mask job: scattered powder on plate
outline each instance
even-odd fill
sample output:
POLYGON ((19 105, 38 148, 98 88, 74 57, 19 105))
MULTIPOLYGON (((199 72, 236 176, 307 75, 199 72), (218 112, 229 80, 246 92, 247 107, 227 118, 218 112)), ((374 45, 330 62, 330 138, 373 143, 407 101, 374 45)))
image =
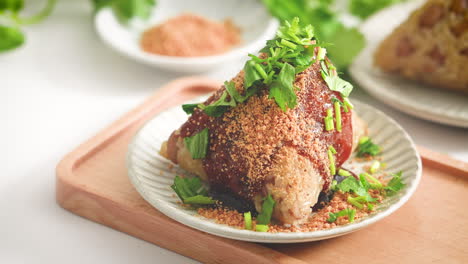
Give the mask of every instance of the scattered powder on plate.
POLYGON ((213 55, 222 53, 230 49, 234 46, 240 43, 240 31, 229 19, 222 22, 215 21, 193 14, 182 14, 153 27, 144 32, 141 39, 141 48, 145 51, 151 53, 168 56, 188 57, 205 56, 213 55))

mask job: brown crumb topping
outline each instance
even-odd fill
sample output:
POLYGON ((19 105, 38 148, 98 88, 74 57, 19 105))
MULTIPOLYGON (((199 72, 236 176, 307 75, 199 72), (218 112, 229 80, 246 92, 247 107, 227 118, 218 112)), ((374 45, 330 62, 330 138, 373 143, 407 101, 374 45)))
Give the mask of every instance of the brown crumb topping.
MULTIPOLYGON (((349 220, 347 216, 340 217, 334 222, 330 224, 327 220, 329 217, 329 213, 335 213, 348 208, 356 210, 354 221, 357 221, 369 215, 373 211, 369 211, 365 206, 363 209, 359 209, 347 202, 347 200, 350 194, 348 193, 337 192, 332 199, 327 205, 310 216, 307 222, 300 225, 284 225, 273 223, 269 224, 269 228, 268 232, 274 233, 285 232, 283 233, 300 232, 309 232, 333 228, 337 226, 348 224, 349 220)), ((243 214, 236 211, 224 208, 198 208, 198 214, 206 218, 215 220, 216 223, 228 225, 235 228, 244 229, 244 223, 243 214)), ((377 198, 378 202, 381 203, 384 197, 376 190, 370 190, 369 192, 372 197, 377 198)), ((252 219, 253 230, 255 228, 255 218, 252 219)))

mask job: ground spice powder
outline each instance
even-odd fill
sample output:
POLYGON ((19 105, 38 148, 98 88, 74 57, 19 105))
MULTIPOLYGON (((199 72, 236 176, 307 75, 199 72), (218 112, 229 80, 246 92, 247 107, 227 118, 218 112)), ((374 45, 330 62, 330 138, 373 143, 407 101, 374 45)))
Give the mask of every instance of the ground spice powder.
POLYGON ((190 57, 216 55, 225 52, 241 42, 240 31, 229 19, 222 22, 218 22, 196 15, 187 13, 172 18, 160 24, 149 29, 143 33, 141 40, 141 47, 144 51, 155 54, 169 56, 190 57))

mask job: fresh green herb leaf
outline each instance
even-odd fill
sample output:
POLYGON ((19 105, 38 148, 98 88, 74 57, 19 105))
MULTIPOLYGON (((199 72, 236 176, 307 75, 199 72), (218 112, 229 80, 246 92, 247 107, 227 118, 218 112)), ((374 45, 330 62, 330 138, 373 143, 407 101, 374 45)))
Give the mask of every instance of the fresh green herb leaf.
MULTIPOLYGON (((379 190, 383 188, 383 186, 381 182, 380 181, 369 174, 367 173, 364 173, 360 174, 360 180, 362 176, 368 183, 368 185, 367 189, 375 189, 379 190), (370 182, 368 180, 369 178, 370 182)), ((361 181, 362 183, 362 180, 361 181)))
POLYGON ((391 195, 390 196, 395 194, 399 191, 405 187, 405 184, 401 181, 402 171, 399 172, 395 174, 392 174, 393 176, 391 180, 390 180, 385 188, 387 195, 391 195))
POLYGON ((250 210, 249 212, 245 212, 244 215, 244 225, 245 229, 250 230, 252 230, 252 218, 250 210))
POLYGON ((338 92, 344 97, 348 97, 351 92, 353 88, 352 84, 342 79, 337 75, 336 70, 337 69, 330 69, 330 65, 327 66, 325 62, 322 62, 322 70, 321 72, 323 80, 326 82, 330 90, 338 92))
POLYGON ((313 1, 301 0, 263 0, 263 2, 273 16, 277 17, 283 23, 290 21, 295 17, 299 17, 302 26, 310 24, 315 25, 313 33, 319 39, 325 42, 334 44, 328 53, 338 67, 343 68, 347 67, 352 60, 360 51, 364 46, 364 36, 354 28, 349 29, 344 26, 340 20, 339 14, 334 10, 333 1, 327 0, 317 0, 313 1))
POLYGON ((360 139, 359 144, 357 150, 357 156, 359 157, 370 156, 374 156, 378 155, 381 151, 381 149, 378 145, 374 144, 370 138, 368 137, 364 137, 360 139))
POLYGON ((366 43, 364 36, 355 28, 348 28, 340 24, 335 30, 326 40, 328 43, 334 43, 327 48, 329 56, 337 68, 344 69, 351 64, 356 55, 365 47, 366 43))
POLYGON ((369 211, 373 211, 374 209, 374 205, 371 203, 367 203, 367 207, 369 211))
POLYGON ((0 12, 4 12, 9 11, 13 13, 16 13, 23 9, 24 5, 24 1, 22 0, 0 0, 0 12))
POLYGON ((265 198, 264 199, 262 207, 262 210, 260 214, 258 214, 257 219, 257 223, 261 225, 266 225, 270 223, 271 218, 272 214, 275 204, 275 202, 270 194, 265 198))
POLYGON ((0 52, 8 51, 17 48, 23 44, 25 40, 24 35, 20 30, 19 28, 12 27, 8 27, 0 25, 0 52))
POLYGON ((209 204, 213 204, 216 202, 210 197, 209 197, 201 195, 195 195, 197 196, 188 197, 184 199, 184 203, 189 204, 205 204, 205 205, 209 204))
POLYGON ((183 104, 182 107, 183 111, 188 114, 193 114, 193 113, 195 109, 196 108, 197 108, 199 104, 183 104))
POLYGON ((353 177, 347 177, 337 185, 338 190, 342 191, 343 192, 353 192, 360 196, 364 196, 368 194, 366 188, 362 185, 360 181, 357 180, 353 177))
POLYGON ((94 8, 94 12, 96 12, 102 8, 108 6, 112 5, 110 4, 115 0, 91 0, 92 3, 94 8))
POLYGON ((279 107, 284 111, 288 108, 294 108, 297 103, 293 83, 295 79, 295 71, 294 67, 285 62, 280 72, 277 80, 273 82, 270 88, 269 98, 274 98, 279 107))
POLYGON ((244 73, 245 71, 244 78, 244 86, 246 87, 250 87, 255 83, 262 80, 262 78, 255 68, 256 62, 252 60, 248 60, 250 61, 247 61, 244 67, 244 73))
POLYGON ((153 9, 156 4, 156 0, 114 0, 111 5, 114 12, 117 17, 121 23, 126 24, 132 19, 137 17, 145 20, 149 18, 153 9))
POLYGON ((269 230, 269 226, 267 225, 261 225, 257 224, 256 227, 256 231, 259 232, 267 232, 269 230))
POLYGON ((329 218, 326 220, 330 223, 332 223, 336 221, 338 217, 341 217, 348 216, 349 223, 350 222, 354 222, 355 215, 356 211, 353 209, 347 208, 345 209, 340 211, 336 213, 329 213, 329 218))
POLYGON ((200 107, 207 115, 215 117, 219 117, 227 111, 232 107, 236 106, 236 104, 235 100, 231 99, 230 101, 226 101, 227 99, 228 94, 227 92, 223 92, 220 98, 216 101, 212 103, 207 106, 201 104, 197 107, 200 107))
POLYGON ((185 137, 184 140, 186 146, 191 154, 192 158, 195 159, 201 159, 205 157, 207 152, 209 140, 209 132, 208 128, 204 128, 203 130, 196 134, 190 137, 185 137))
POLYGON ((174 179, 174 183, 170 186, 176 193, 183 203, 190 204, 199 204, 204 205, 209 204, 213 204, 215 201, 211 198, 207 196, 207 190, 203 186, 200 179, 196 177, 190 178, 182 178, 177 175, 174 179))
POLYGON ((407 1, 405 0, 377 0, 379 1, 373 0, 350 0, 349 5, 349 9, 350 13, 364 19, 375 13, 380 10, 390 5, 400 2, 407 1))
POLYGON ((248 89, 245 95, 240 95, 235 86, 235 83, 231 81, 231 82, 224 82, 226 90, 230 96, 232 101, 233 98, 236 103, 242 103, 248 99, 251 96, 257 92, 257 89, 251 87, 251 89, 248 89))

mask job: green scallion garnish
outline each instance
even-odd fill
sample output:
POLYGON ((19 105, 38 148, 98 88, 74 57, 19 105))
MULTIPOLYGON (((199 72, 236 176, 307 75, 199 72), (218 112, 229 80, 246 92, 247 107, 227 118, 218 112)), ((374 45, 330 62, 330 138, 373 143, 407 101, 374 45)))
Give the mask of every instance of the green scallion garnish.
POLYGON ((259 232, 267 232, 269 230, 269 226, 267 225, 256 225, 256 231, 259 232))
POLYGON ((326 131, 330 131, 334 129, 333 115, 333 111, 330 107, 326 112, 327 114, 325 118, 324 117, 325 129, 326 131))
POLYGON ((338 132, 341 132, 342 128, 341 115, 341 107, 339 102, 334 102, 335 118, 336 124, 336 128, 338 132))
POLYGON ((348 177, 353 175, 349 172, 349 171, 341 169, 338 170, 338 175, 345 177, 348 177))
POLYGON ((363 208, 363 204, 360 203, 357 198, 352 198, 354 197, 349 196, 347 200, 348 202, 349 203, 358 208, 358 209, 362 209, 363 208))
POLYGON ((245 212, 244 215, 244 223, 245 229, 250 230, 252 230, 252 218, 250 210, 249 212, 245 212))
MULTIPOLYGON (((335 160, 333 154, 333 152, 330 147, 328 150, 328 156, 330 164, 329 167, 331 175, 335 175, 336 173, 336 169, 335 160)), ((336 154, 336 149, 335 152, 336 154)))
POLYGON ((332 153, 333 154, 337 154, 337 152, 335 148, 331 145, 330 144, 329 149, 332 153))
POLYGON ((347 97, 344 97, 343 100, 344 105, 348 108, 352 110, 354 107, 350 101, 347 97))
POLYGON ((366 178, 370 180, 372 182, 369 182, 371 189, 377 189, 379 190, 383 188, 383 186, 381 182, 379 180, 367 173, 363 173, 360 175, 362 175, 366 178))

